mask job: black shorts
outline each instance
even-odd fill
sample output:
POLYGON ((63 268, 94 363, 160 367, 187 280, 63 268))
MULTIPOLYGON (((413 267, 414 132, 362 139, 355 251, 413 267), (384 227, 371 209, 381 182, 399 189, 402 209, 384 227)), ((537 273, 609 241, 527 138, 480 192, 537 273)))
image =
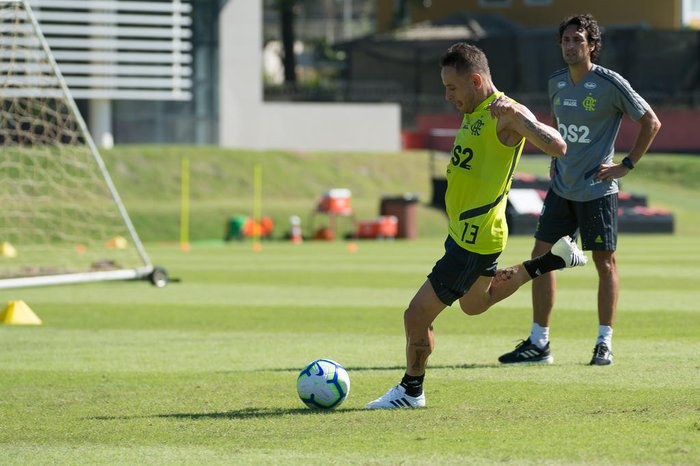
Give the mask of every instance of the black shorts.
POLYGON ((594 200, 582 202, 568 200, 559 196, 550 189, 547 194, 534 236, 538 240, 553 244, 563 236, 568 235, 574 238, 580 233, 583 250, 615 251, 617 242, 618 204, 618 194, 614 193, 594 200))
POLYGON ((468 251, 459 246, 449 235, 445 243, 445 255, 437 261, 428 277, 433 288, 439 299, 448 306, 463 296, 480 276, 495 276, 497 268, 497 259, 501 253, 482 255, 468 251))

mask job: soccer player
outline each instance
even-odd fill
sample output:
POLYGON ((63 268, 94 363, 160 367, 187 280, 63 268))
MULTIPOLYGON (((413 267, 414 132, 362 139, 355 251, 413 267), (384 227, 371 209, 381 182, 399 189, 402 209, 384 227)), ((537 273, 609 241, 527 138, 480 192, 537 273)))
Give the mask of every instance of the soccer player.
MULTIPOLYGON (((583 250, 590 250, 599 276, 597 304, 599 324, 591 365, 609 365, 613 363, 612 338, 619 288, 615 253, 617 240, 618 179, 627 175, 633 170, 649 147, 661 125, 657 117, 646 101, 637 94, 627 81, 615 72, 595 64, 601 50, 601 34, 596 20, 589 14, 567 17, 559 26, 561 53, 568 67, 554 73, 549 80, 549 96, 555 123, 567 143, 566 156, 552 161, 550 168, 551 183, 535 234, 533 258, 550 249, 560 236, 580 233, 583 250), (614 145, 623 114, 638 122, 639 130, 633 147, 620 163, 613 163, 614 145)), ((556 275, 548 272, 534 280, 532 286, 533 322, 530 336, 512 351, 499 357, 500 363, 553 363, 549 342, 549 322, 555 299, 556 275)))
POLYGON ((446 205, 449 223, 444 256, 437 261, 428 278, 414 296, 404 314, 406 345, 406 371, 402 381, 381 397, 367 404, 368 409, 405 408, 425 407, 423 384, 427 360, 435 346, 433 322, 443 309, 458 300, 462 311, 469 315, 481 314, 494 304, 514 293, 519 287, 539 274, 553 270, 585 264, 586 259, 569 237, 563 237, 540 257, 497 271, 497 259, 505 246, 508 232, 505 217, 508 190, 526 138, 547 154, 558 157, 565 153, 566 144, 557 130, 538 121, 529 110, 498 91, 492 81, 486 56, 478 47, 459 42, 450 47, 441 59, 441 78, 446 91, 445 96, 464 116, 454 142, 451 159, 447 166, 446 205))

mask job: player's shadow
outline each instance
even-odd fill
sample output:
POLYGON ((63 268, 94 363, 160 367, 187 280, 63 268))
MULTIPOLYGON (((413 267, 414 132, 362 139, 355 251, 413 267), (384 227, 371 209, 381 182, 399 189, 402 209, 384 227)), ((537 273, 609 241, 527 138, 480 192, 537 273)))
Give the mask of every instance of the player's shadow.
POLYGON ((188 420, 221 419, 237 420, 256 418, 277 417, 289 415, 317 416, 322 415, 341 415, 344 413, 367 410, 359 408, 341 408, 330 410, 309 409, 304 407, 300 408, 286 409, 262 408, 251 407, 235 410, 216 412, 192 413, 180 413, 158 414, 143 416, 97 416, 88 418, 92 420, 124 420, 154 418, 188 420))
MULTIPOLYGON (((428 364, 428 369, 431 370, 458 369, 473 369, 495 367, 497 364, 471 364, 465 363, 463 364, 428 364)), ((347 371, 377 371, 394 370, 405 371, 407 367, 403 366, 351 366, 346 368, 347 371)))
MULTIPOLYGON (((498 367, 501 365, 495 363, 483 364, 466 364, 444 364, 428 365, 429 370, 462 369, 474 369, 498 367)), ((405 371, 405 366, 344 366, 348 372, 369 371, 405 371)), ((266 369, 262 368, 248 371, 246 370, 238 370, 232 372, 298 372, 300 368, 278 368, 266 369)))
MULTIPOLYGON (((358 411, 367 411, 363 408, 340 408, 332 410, 312 410, 305 407, 288 409, 261 408, 251 407, 237 410, 205 413, 181 413, 159 414, 144 416, 101 416, 91 417, 92 420, 121 420, 151 418, 190 420, 211 419, 242 419, 274 417, 289 415, 317 416, 322 415, 338 415, 358 411)), ((429 365, 430 370, 442 370, 471 369, 500 367, 500 364, 455 364, 429 365)), ((345 368, 350 372, 365 371, 385 371, 394 370, 401 371, 405 370, 405 366, 350 366, 345 368)), ((299 368, 276 368, 274 369, 260 369, 249 371, 223 371, 226 372, 290 372, 294 373, 298 372, 299 368)))
POLYGON ((321 410, 317 409, 313 410, 305 407, 288 409, 260 408, 251 407, 241 409, 221 412, 201 413, 181 413, 165 414, 153 416, 158 418, 191 420, 208 419, 242 419, 259 418, 276 417, 288 415, 318 416, 319 415, 336 415, 351 412, 367 410, 360 408, 340 408, 332 410, 321 410))

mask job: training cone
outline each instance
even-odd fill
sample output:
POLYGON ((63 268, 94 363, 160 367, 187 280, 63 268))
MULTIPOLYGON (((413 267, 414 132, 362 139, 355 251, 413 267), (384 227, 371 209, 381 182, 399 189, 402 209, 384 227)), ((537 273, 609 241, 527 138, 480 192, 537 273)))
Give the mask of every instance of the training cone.
POLYGON ((126 249, 126 248, 128 244, 127 240, 123 237, 121 236, 117 236, 113 238, 106 241, 106 247, 109 249, 126 249))
POLYGON ((42 321, 38 317, 24 301, 18 300, 8 302, 7 306, 0 316, 0 322, 11 325, 41 325, 42 321))
POLYGON ((7 242, 1 242, 0 245, 0 256, 9 257, 9 258, 13 258, 17 256, 17 252, 16 250, 11 243, 7 242))

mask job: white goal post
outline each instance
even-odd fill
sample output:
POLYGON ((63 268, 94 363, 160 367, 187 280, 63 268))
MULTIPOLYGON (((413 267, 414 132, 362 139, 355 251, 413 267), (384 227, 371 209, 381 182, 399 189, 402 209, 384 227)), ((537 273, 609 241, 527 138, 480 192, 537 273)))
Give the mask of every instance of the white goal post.
POLYGON ((167 284, 167 275, 163 269, 152 265, 54 58, 31 9, 26 0, 0 0, 0 289, 93 281, 150 278, 158 287, 167 284))

